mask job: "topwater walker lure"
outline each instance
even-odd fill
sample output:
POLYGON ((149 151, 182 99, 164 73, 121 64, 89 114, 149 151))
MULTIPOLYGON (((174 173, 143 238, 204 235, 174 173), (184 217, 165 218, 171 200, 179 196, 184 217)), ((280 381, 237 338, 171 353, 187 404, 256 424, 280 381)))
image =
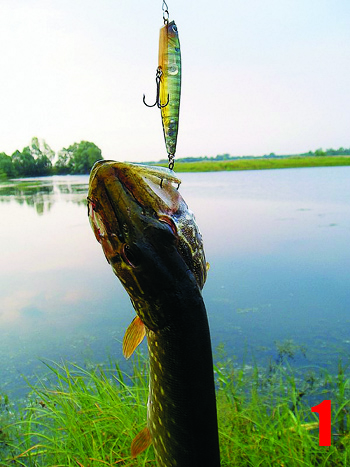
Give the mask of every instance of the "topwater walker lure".
POLYGON ((148 105, 145 100, 145 95, 143 95, 143 101, 146 106, 151 107, 157 106, 161 111, 162 122, 166 148, 168 154, 169 164, 169 169, 173 170, 176 149, 178 129, 181 88, 181 58, 179 38, 177 27, 174 21, 169 22, 169 13, 167 8, 167 4, 163 0, 163 14, 164 26, 160 29, 159 50, 158 65, 156 73, 156 78, 157 88, 156 101, 153 105, 148 105))

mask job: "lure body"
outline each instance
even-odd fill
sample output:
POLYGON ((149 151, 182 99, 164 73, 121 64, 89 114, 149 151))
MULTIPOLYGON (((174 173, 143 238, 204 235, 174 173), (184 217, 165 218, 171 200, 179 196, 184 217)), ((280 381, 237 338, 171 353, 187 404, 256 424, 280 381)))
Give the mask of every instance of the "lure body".
POLYGON ((161 71, 160 82, 160 98, 162 123, 167 153, 170 155, 175 155, 177 141, 181 87, 181 60, 180 45, 177 27, 173 20, 160 29, 158 69, 161 71))

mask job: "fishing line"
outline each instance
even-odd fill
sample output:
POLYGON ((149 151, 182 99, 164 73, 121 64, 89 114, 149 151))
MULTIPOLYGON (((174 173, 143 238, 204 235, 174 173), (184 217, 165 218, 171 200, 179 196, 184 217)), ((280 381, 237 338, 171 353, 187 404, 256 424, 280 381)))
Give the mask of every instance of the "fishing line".
POLYGON ((163 14, 164 25, 168 24, 169 18, 169 14, 168 7, 167 3, 163 0, 162 8, 163 14))

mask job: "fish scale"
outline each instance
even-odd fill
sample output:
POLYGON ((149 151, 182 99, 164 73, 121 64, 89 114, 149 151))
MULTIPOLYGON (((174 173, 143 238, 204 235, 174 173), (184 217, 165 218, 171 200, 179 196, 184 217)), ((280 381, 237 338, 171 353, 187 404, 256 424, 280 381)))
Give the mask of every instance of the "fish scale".
POLYGON ((129 357, 146 334, 150 361, 149 392, 147 411, 147 425, 135 438, 131 447, 132 456, 138 455, 153 441, 158 467, 220 467, 220 459, 212 353, 208 320, 201 292, 206 278, 207 271, 201 235, 194 218, 175 185, 179 186, 180 181, 171 170, 109 161, 99 161, 91 170, 88 199, 90 223, 107 259, 128 293, 137 315, 127 329, 123 343, 124 356, 129 357))

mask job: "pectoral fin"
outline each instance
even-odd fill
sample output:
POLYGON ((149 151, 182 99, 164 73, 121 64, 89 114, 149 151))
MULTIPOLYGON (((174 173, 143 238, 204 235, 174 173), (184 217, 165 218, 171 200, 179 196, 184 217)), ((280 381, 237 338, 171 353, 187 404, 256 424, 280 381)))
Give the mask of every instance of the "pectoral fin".
POLYGON ((137 315, 127 329, 123 341, 123 354, 126 359, 130 357, 136 348, 142 341, 146 333, 145 326, 141 319, 137 315))
POLYGON ((145 427, 142 431, 138 433, 136 437, 133 440, 131 446, 131 454, 132 458, 134 458, 142 452, 148 447, 149 447, 152 441, 150 432, 149 431, 148 427, 145 427))

